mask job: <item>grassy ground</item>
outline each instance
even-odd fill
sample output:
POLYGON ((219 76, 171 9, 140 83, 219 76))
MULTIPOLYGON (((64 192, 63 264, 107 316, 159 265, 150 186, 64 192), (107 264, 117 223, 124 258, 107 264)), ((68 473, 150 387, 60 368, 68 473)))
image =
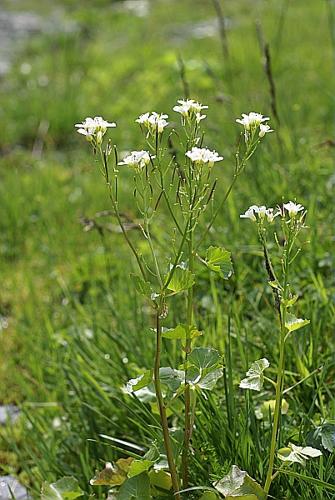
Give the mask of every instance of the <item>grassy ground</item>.
MULTIPOLYGON (((0 472, 15 471, 31 488, 35 499, 42 483, 72 473, 88 493, 92 488, 87 484, 97 466, 124 455, 99 434, 103 434, 147 446, 154 435, 159 439, 157 420, 148 407, 122 394, 121 385, 152 363, 153 347, 148 329, 149 317, 128 276, 134 265, 119 236, 84 231, 79 219, 109 207, 103 183, 72 125, 90 115, 100 115, 119 124, 112 137, 122 150, 142 148, 140 133, 133 121, 142 112, 153 109, 167 113, 183 92, 177 61, 181 54, 191 95, 209 105, 207 142, 226 157, 219 182, 226 186, 233 172, 232 154, 238 130, 233 121, 242 112, 253 110, 273 116, 268 80, 265 75, 256 28, 270 45, 280 125, 271 119, 278 133, 270 138, 239 181, 210 238, 234 252, 235 277, 226 285, 204 279, 197 292, 199 325, 206 330, 206 344, 215 346, 232 357, 229 389, 223 387, 200 405, 194 443, 192 483, 205 486, 224 474, 234 462, 258 479, 263 478, 270 429, 253 417, 257 399, 241 394, 237 386, 250 361, 266 355, 275 366, 277 347, 273 339, 276 328, 261 253, 252 227, 239 220, 239 214, 253 203, 272 205, 294 197, 308 208, 308 242, 297 262, 294 286, 299 293, 301 316, 311 318, 311 325, 300 332, 289 353, 288 364, 293 383, 319 367, 321 371, 291 393, 283 441, 294 440, 305 442, 309 431, 321 421, 334 419, 334 364, 333 349, 335 280, 333 275, 334 209, 333 136, 334 98, 331 2, 321 0, 291 2, 284 0, 223 2, 224 14, 229 20, 227 34, 229 57, 224 57, 220 36, 198 38, 194 35, 211 26, 216 14, 211 1, 151 1, 149 15, 141 18, 118 9, 119 2, 42 2, 16 2, 15 9, 31 9, 48 18, 57 7, 64 19, 75 27, 71 32, 53 31, 32 36, 0 86, 2 131, 0 139, 0 266, 1 270, 0 315, 2 319, 0 362, 0 402, 23 404, 27 417, 14 427, 1 430, 0 472), (228 316, 232 325, 228 337, 228 316)), ((272 492, 277 499, 333 498, 334 492, 312 482, 281 475, 272 492)), ((308 465, 303 473, 330 483, 335 472, 331 454, 326 454, 322 460, 308 465)), ((124 187, 122 204, 131 217, 136 215, 130 201, 130 188, 124 187)), ((165 361, 178 362, 176 350, 170 350, 165 361)), ((163 232, 154 236, 168 246, 168 235, 163 232)), ((178 308, 172 313, 177 321, 181 314, 178 308)))

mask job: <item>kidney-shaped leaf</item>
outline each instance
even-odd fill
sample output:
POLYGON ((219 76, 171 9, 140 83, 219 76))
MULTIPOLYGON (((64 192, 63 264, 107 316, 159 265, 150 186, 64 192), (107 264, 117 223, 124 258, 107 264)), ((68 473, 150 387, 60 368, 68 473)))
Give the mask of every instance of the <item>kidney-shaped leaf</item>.
POLYGON ((233 465, 229 473, 220 480, 213 484, 215 488, 228 499, 233 498, 233 499, 240 498, 254 500, 266 500, 266 494, 260 485, 248 475, 246 471, 240 470, 238 466, 233 465))
POLYGON ((212 246, 208 248, 206 255, 206 259, 205 261, 208 268, 213 271, 217 273, 224 279, 229 279, 233 272, 233 267, 231 259, 231 253, 222 247, 216 247, 212 246))
POLYGON ((218 365, 221 360, 221 356, 219 352, 215 349, 210 347, 199 347, 193 349, 188 358, 189 363, 194 366, 198 368, 199 370, 203 370, 211 368, 218 365))
POLYGON ((305 460, 318 457, 322 455, 322 452, 319 450, 310 446, 303 447, 292 444, 294 443, 289 443, 288 447, 278 450, 278 458, 283 461, 287 461, 292 463, 296 463, 305 464, 305 460))
POLYGON ((269 361, 265 358, 263 358, 254 362, 253 362, 250 368, 247 372, 245 378, 240 382, 239 387, 243 389, 249 389, 253 390, 260 391, 263 385, 263 381, 264 379, 263 375, 263 371, 270 366, 269 361))
POLYGON ((195 282, 195 278, 194 274, 190 271, 186 269, 181 266, 177 266, 174 271, 171 279, 169 283, 167 288, 172 291, 176 293, 186 290, 191 287, 192 287, 195 282))

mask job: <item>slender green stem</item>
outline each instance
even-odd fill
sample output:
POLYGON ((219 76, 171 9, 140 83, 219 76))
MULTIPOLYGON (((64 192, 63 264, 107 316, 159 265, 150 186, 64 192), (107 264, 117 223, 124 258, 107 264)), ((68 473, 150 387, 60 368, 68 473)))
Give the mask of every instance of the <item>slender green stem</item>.
POLYGON ((180 500, 181 496, 177 493, 179 490, 179 481, 174 458, 173 453, 169 432, 168 422, 166 413, 166 409, 162 393, 159 370, 160 370, 160 364, 162 340, 161 334, 160 311, 157 309, 156 320, 156 346, 154 368, 154 381, 155 389, 159 410, 161 425, 163 433, 164 445, 171 476, 173 490, 175 494, 175 499, 180 500))
POLYGON ((280 326, 279 349, 279 360, 277 373, 276 390, 275 405, 269 456, 269 464, 264 489, 267 496, 274 478, 273 473, 274 464, 276 451, 278 443, 278 438, 280 427, 280 422, 282 401, 284 384, 285 368, 285 340, 286 332, 285 328, 286 316, 286 301, 288 294, 288 285, 290 261, 290 255, 292 247, 291 234, 291 228, 289 228, 288 237, 286 241, 283 256, 283 270, 284 274, 283 287, 283 295, 280 307, 280 326))
POLYGON ((281 409, 282 393, 283 389, 284 371, 284 333, 286 332, 281 332, 280 339, 280 350, 276 388, 275 408, 273 420, 271 441, 270 448, 269 458, 269 462, 265 485, 264 490, 267 495, 271 486, 275 455, 277 445, 277 441, 279 429, 279 424, 281 409))
MULTIPOLYGON (((193 320, 193 286, 189 288, 187 298, 187 328, 187 332, 185 350, 185 358, 184 362, 185 378, 184 403, 184 436, 182 456, 182 473, 183 487, 184 489, 188 487, 189 479, 189 450, 192 431, 192 414, 194 410, 192 411, 190 388, 190 386, 187 382, 187 366, 188 356, 191 350, 191 342, 190 331, 193 320)), ((192 228, 190 228, 190 232, 188 244, 189 269, 192 273, 194 267, 193 234, 192 228)))

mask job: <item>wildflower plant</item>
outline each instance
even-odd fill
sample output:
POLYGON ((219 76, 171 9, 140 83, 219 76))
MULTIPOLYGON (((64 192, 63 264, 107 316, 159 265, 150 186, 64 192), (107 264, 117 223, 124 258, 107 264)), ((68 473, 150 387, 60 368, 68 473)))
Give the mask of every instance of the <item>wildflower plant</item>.
POLYGON ((276 380, 272 380, 264 375, 264 371, 269 367, 269 361, 265 358, 255 361, 240 384, 240 388, 245 389, 260 391, 264 382, 269 382, 275 388, 275 400, 270 402, 269 409, 273 409, 272 426, 268 465, 264 488, 265 498, 268 496, 271 484, 277 475, 274 471, 274 467, 276 455, 280 460, 291 463, 295 462, 303 464, 306 459, 317 457, 322 454, 319 450, 309 447, 301 447, 290 443, 286 448, 278 449, 281 423, 281 415, 287 411, 287 404, 283 397, 291 388, 285 388, 285 359, 286 345, 292 335, 301 328, 309 324, 309 320, 296 317, 292 311, 298 299, 291 288, 292 266, 301 249, 298 243, 298 236, 305 228, 306 209, 300 204, 290 201, 276 208, 267 208, 263 206, 252 205, 239 217, 249 219, 257 225, 258 235, 263 248, 265 263, 269 280, 269 284, 273 291, 275 306, 279 321, 278 344, 279 356, 276 380), (280 265, 278 271, 273 265, 269 250, 268 239, 273 232, 269 229, 276 221, 280 221, 281 234, 274 233, 274 238, 280 254, 280 265))
MULTIPOLYGON (((239 176, 244 170, 249 160, 270 128, 262 123, 269 120, 258 113, 251 113, 238 120, 243 126, 244 144, 240 141, 235 156, 235 165, 232 179, 220 201, 216 202, 216 188, 219 180, 215 177, 216 169, 224 168, 224 158, 217 152, 203 146, 204 133, 201 127, 206 117, 202 112, 207 107, 191 99, 178 101, 173 110, 181 116, 181 131, 176 132, 169 126, 167 114, 145 112, 135 121, 140 125, 144 138, 145 146, 143 150, 130 152, 120 162, 117 148, 106 135, 107 129, 116 126, 99 118, 92 119, 88 118, 79 126, 78 132, 86 136, 100 165, 100 169, 106 183, 114 215, 118 222, 122 233, 137 263, 138 272, 132 276, 135 289, 150 303, 154 316, 155 354, 152 366, 126 384, 126 392, 138 395, 146 388, 153 388, 158 408, 167 464, 167 473, 176 499, 180 499, 180 490, 189 487, 190 447, 196 414, 197 394, 212 390, 222 375, 222 356, 215 348, 204 346, 196 346, 197 339, 206 334, 198 330, 194 299, 194 289, 197 285, 199 268, 203 267, 224 279, 229 279, 233 272, 230 251, 220 246, 203 247, 208 234, 239 176), (127 231, 119 204, 119 189, 123 182, 123 174, 125 167, 131 169, 133 176, 133 188, 134 200, 140 216, 139 228, 143 243, 139 244, 127 231), (180 346, 178 367, 161 367, 162 338, 176 341, 180 346), (178 425, 182 428, 183 437, 179 447, 173 445, 172 434, 168 419, 168 412, 176 412, 174 404, 177 399, 182 399, 183 413, 176 413, 178 425), (183 323, 171 326, 170 309, 178 298, 185 305, 183 323), (162 221, 172 230, 169 248, 163 248, 156 236, 162 221), (172 138, 178 137, 180 143, 176 152, 171 150, 172 138)), ((145 484, 152 488, 149 480, 150 472, 161 469, 158 456, 150 449, 140 464, 132 465, 123 475, 122 488, 130 481, 145 479, 145 484)), ((253 220, 263 220, 263 212, 258 212, 253 208, 250 213, 253 220)), ((265 217, 273 218, 278 214, 269 213, 265 217)), ((108 481, 95 484, 116 484, 108 481)))

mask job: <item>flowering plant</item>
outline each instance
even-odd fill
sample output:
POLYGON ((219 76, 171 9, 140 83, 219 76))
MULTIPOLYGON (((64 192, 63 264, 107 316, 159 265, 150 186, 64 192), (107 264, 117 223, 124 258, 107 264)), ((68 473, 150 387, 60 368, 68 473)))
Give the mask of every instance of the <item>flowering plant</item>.
MULTIPOLYGON (((236 151, 236 161, 232 179, 222 199, 217 204, 215 194, 218 180, 212 176, 217 164, 221 164, 223 157, 214 150, 203 147, 201 125, 206 117, 201 112, 208 107, 192 99, 179 100, 173 110, 181 115, 181 126, 185 133, 181 152, 177 151, 170 155, 173 129, 166 138, 166 130, 170 128, 167 114, 152 112, 143 113, 136 121, 140 126, 146 142, 146 149, 130 152, 119 163, 116 145, 113 149, 111 139, 104 140, 107 129, 116 126, 99 117, 88 118, 81 124, 76 125, 79 133, 85 135, 93 147, 93 152, 101 158, 101 171, 106 183, 113 211, 125 240, 134 256, 139 272, 133 276, 134 285, 139 293, 150 303, 155 319, 155 355, 152 367, 147 367, 139 377, 130 380, 125 387, 125 393, 139 397, 145 387, 153 387, 158 408, 169 477, 175 498, 180 499, 180 488, 188 489, 189 483, 190 444, 196 417, 197 394, 212 390, 223 375, 222 355, 212 347, 195 346, 197 338, 204 334, 198 330, 194 304, 194 290, 197 285, 199 266, 203 266, 210 272, 215 273, 222 279, 229 279, 233 272, 230 252, 221 246, 214 246, 204 249, 203 244, 239 176, 243 171, 266 133, 272 130, 262 122, 270 120, 257 113, 250 113, 237 121, 244 126, 245 147, 236 151), (134 196, 141 219, 138 225, 143 237, 142 247, 127 231, 119 205, 119 193, 123 169, 128 167, 133 170, 134 196), (183 435, 180 452, 173 448, 167 410, 173 411, 173 402, 182 398, 183 414, 175 414, 178 421, 182 423, 183 435), (179 356, 180 364, 178 368, 161 366, 162 339, 176 341, 180 347, 179 356), (157 241, 156 232, 160 224, 159 212, 168 218, 171 225, 171 243, 165 253, 157 241), (170 317, 171 297, 180 296, 181 303, 185 303, 184 322, 177 325, 169 325, 170 317)), ((265 218, 272 220, 279 214, 263 207, 253 206, 242 216, 261 221, 265 218)), ((160 467, 155 459, 151 456, 142 460, 139 470, 146 471, 150 468, 160 467)), ((130 462, 121 482, 127 482, 132 473, 130 462)), ((115 474, 109 465, 108 474, 115 474)), ((108 473, 104 470, 98 478, 108 473)), ((96 482, 91 484, 112 484, 96 482)))

